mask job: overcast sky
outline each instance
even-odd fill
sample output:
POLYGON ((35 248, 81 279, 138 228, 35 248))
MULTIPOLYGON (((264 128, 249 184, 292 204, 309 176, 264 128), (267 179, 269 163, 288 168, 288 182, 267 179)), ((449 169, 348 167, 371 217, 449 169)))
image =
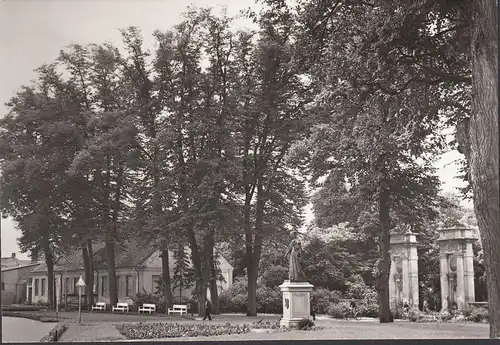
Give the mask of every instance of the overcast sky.
MULTIPOLYGON (((151 45, 153 41, 151 35, 156 29, 165 30, 179 22, 182 14, 190 4, 197 6, 213 6, 219 8, 226 7, 229 15, 237 15, 240 10, 250 7, 257 8, 252 0, 221 0, 211 1, 195 0, 191 1, 177 0, 117 0, 113 1, 97 0, 61 0, 57 1, 43 0, 9 0, 0 2, 0 77, 0 115, 2 116, 8 111, 4 105, 19 87, 29 83, 36 76, 33 70, 43 64, 52 62, 62 48, 74 43, 83 44, 109 41, 118 46, 121 42, 119 29, 129 26, 137 26, 143 32, 145 45, 151 45)), ((443 182, 443 191, 454 192, 456 187, 462 186, 462 182, 455 178, 457 174, 457 166, 452 162, 461 156, 457 152, 449 152, 438 163, 440 177, 443 182)), ((9 256, 14 252, 21 257, 27 257, 20 253, 16 240, 19 235, 12 221, 1 219, 1 243, 2 257, 9 256)), ((240 21, 237 25, 243 27, 251 25, 250 21, 240 21)), ((307 211, 307 220, 312 218, 311 212, 307 211)))

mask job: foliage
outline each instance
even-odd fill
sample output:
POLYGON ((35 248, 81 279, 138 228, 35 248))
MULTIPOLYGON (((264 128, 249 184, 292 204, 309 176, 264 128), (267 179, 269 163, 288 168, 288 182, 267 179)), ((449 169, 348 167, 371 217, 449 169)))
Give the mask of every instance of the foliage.
MULTIPOLYGON (((229 312, 244 313, 247 309, 247 290, 248 284, 245 276, 237 279, 231 288, 221 293, 220 298, 220 312, 229 312)), ((260 278, 257 290, 257 312, 260 313, 281 314, 282 310, 282 294, 278 287, 267 287, 260 278)))
POLYGON ((119 331, 129 339, 150 339, 188 337, 213 336, 232 334, 242 334, 250 332, 249 326, 245 324, 241 325, 231 325, 230 323, 222 324, 182 324, 174 323, 152 322, 144 323, 125 324, 121 324, 116 326, 119 331))
POLYGON ((284 280, 288 279, 288 268, 281 266, 273 266, 263 273, 262 278, 262 280, 265 286, 269 288, 274 288, 280 285, 284 282, 284 280))
POLYGON ((338 291, 330 291, 324 288, 318 288, 312 291, 312 308, 316 314, 328 314, 328 307, 332 304, 336 304, 340 301, 341 295, 338 291))
POLYGON ((156 294, 152 294, 145 292, 141 293, 137 293, 133 300, 134 305, 137 307, 142 307, 143 303, 154 304, 156 305, 156 311, 159 313, 166 313, 166 305, 164 299, 156 294))
POLYGON ((297 329, 302 330, 309 330, 313 328, 315 324, 314 323, 311 319, 307 318, 300 319, 297 325, 297 329))
POLYGON ((334 318, 341 319, 345 318, 345 306, 341 304, 337 303, 333 303, 335 304, 330 304, 327 309, 327 311, 328 315, 334 318))
MULTIPOLYGON (((281 330, 280 326, 280 322, 279 320, 274 322, 270 321, 269 320, 265 321, 262 319, 252 323, 251 328, 256 329, 264 329, 281 330)), ((283 328, 283 330, 286 330, 286 328, 283 328)))
POLYGON ((451 312, 447 311, 441 312, 422 312, 417 309, 413 309, 409 312, 407 317, 409 321, 414 322, 466 322, 483 323, 487 323, 489 320, 488 310, 484 308, 473 307, 472 309, 467 311, 461 312, 451 312))

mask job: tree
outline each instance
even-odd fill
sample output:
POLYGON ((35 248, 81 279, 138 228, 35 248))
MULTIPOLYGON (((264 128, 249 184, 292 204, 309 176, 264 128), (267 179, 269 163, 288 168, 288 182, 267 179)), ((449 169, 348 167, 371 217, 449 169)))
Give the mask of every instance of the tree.
POLYGON ((35 251, 44 253, 48 271, 48 285, 49 307, 54 308, 54 264, 55 256, 54 249, 61 245, 61 238, 65 236, 64 232, 67 222, 65 211, 66 191, 70 183, 65 172, 70 166, 74 150, 79 140, 77 128, 68 119, 71 110, 61 97, 51 94, 42 82, 38 87, 25 87, 10 101, 11 112, 1 120, 0 125, 2 129, 0 147, 2 167, 2 214, 13 217, 22 233, 19 243, 23 251, 35 251))
POLYGON ((498 14, 498 4, 491 0, 477 0, 472 3, 471 51, 472 59, 473 98, 471 119, 469 124, 470 152, 469 159, 475 210, 483 245, 488 293, 488 299, 490 314, 490 338, 500 338, 500 267, 496 264, 500 259, 500 215, 499 186, 498 119, 498 14))
POLYGON ((235 60, 238 83, 233 91, 236 97, 239 124, 236 129, 242 177, 239 186, 243 201, 242 212, 246 254, 245 260, 248 282, 248 305, 247 316, 256 315, 256 302, 257 280, 263 246, 276 233, 289 231, 298 227, 302 221, 299 216, 305 199, 304 181, 293 169, 286 165, 285 157, 292 143, 300 137, 305 119, 303 110, 309 99, 309 90, 300 78, 294 66, 288 32, 273 27, 271 23, 262 22, 261 30, 255 46, 252 42, 254 35, 250 33, 240 33, 235 49, 235 60))

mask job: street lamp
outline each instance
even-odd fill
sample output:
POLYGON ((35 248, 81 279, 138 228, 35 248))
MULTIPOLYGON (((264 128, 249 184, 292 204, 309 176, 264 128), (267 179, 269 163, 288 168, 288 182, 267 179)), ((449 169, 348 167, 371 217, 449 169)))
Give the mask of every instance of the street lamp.
POLYGON ((81 304, 82 288, 85 287, 85 283, 81 275, 80 275, 79 279, 76 285, 79 289, 79 300, 78 317, 78 324, 82 323, 81 322, 81 304))

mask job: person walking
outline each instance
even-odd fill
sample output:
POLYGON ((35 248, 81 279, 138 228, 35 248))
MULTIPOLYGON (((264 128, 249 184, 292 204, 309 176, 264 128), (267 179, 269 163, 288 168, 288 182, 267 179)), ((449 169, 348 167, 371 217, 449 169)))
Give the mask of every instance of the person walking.
POLYGON ((206 320, 207 316, 210 321, 212 320, 211 313, 211 304, 210 300, 207 299, 205 303, 205 315, 203 319, 204 320, 206 320))

